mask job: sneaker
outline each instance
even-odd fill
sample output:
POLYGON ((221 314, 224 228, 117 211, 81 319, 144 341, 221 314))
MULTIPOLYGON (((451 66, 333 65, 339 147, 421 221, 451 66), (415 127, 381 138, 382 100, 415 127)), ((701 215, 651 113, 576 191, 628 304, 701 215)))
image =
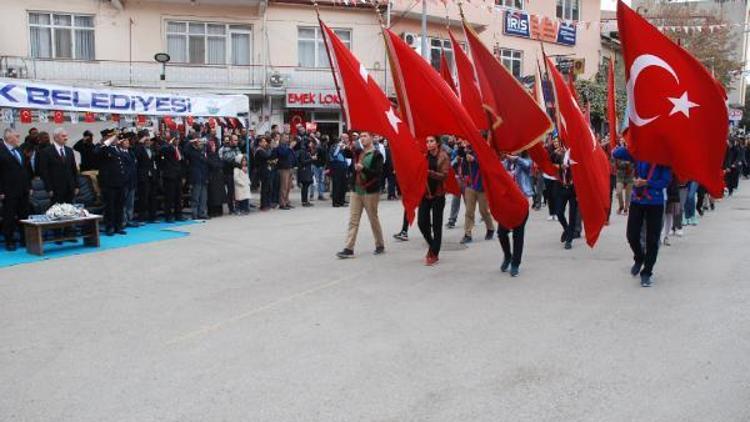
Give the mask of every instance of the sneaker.
POLYGON ((455 222, 448 222, 446 226, 448 228, 446 229, 451 229, 455 228, 455 222))
POLYGON ((670 238, 665 236, 664 240, 663 241, 664 246, 671 246, 671 244, 669 239, 670 238))
POLYGON ((408 233, 406 232, 400 232, 398 233, 393 235, 394 238, 401 241, 408 241, 408 233))
POLYGON ((638 262, 635 262, 631 268, 630 272, 632 276, 636 276, 640 273, 643 264, 638 262))
POLYGON ((501 270, 501 272, 506 272, 508 269, 511 263, 511 258, 507 257, 503 259, 503 261, 500 268, 501 270))
POLYGON ((510 276, 513 277, 517 277, 519 274, 519 267, 513 266, 511 266, 510 272, 510 276))
POLYGON ((487 230, 485 238, 486 241, 492 240, 494 236, 494 230, 487 230))
POLYGON ((568 242, 565 242, 564 249, 568 250, 572 249, 572 243, 570 241, 566 241, 568 242))
POLYGON ((436 264, 439 260, 438 256, 431 254, 433 253, 428 253, 428 254, 425 260, 425 265, 428 266, 432 266, 436 264))
POLYGON ((385 251, 384 246, 379 246, 374 250, 373 254, 377 256, 377 255, 381 255, 385 253, 385 251))
POLYGON ((566 242, 566 233, 564 230, 562 234, 561 233, 560 242, 562 243, 566 242))
POLYGON ((684 233, 683 229, 679 229, 675 231, 675 235, 679 237, 681 237, 685 234, 684 233))
POLYGON ((461 239, 460 244, 465 244, 472 243, 473 240, 471 236, 467 235, 466 235, 461 239))
POLYGON ((554 218, 554 216, 550 216, 552 215, 548 216, 546 220, 548 221, 552 221, 556 220, 554 218))
POLYGON ((319 195, 318 197, 318 201, 324 201, 326 200, 324 196, 323 195, 319 195))
POLYGON ((651 276, 646 274, 641 274, 640 279, 641 277, 641 287, 652 287, 653 283, 651 279, 651 276))
POLYGON ((343 259, 349 258, 353 257, 353 250, 346 248, 341 251, 337 253, 336 254, 337 257, 343 259))

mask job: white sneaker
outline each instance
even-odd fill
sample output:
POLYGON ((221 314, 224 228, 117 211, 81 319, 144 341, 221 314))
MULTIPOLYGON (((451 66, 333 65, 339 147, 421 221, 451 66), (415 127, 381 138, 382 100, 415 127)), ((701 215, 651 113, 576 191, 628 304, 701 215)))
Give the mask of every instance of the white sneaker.
POLYGON ((682 229, 678 229, 677 231, 676 229, 676 234, 678 237, 682 237, 684 233, 682 229))
POLYGON ((553 216, 549 216, 547 219, 547 221, 554 221, 555 219, 555 217, 553 216))

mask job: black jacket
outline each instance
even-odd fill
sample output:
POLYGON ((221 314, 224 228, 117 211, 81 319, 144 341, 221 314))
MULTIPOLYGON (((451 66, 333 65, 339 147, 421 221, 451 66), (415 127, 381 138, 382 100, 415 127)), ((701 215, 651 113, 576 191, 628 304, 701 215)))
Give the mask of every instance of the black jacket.
POLYGON ((184 150, 189 161, 189 181, 191 185, 199 185, 208 183, 208 160, 205 151, 201 151, 190 145, 184 150))
POLYGON ((312 157, 308 149, 304 148, 299 150, 296 155, 296 159, 298 167, 297 176, 299 183, 312 183, 313 181, 312 163, 313 163, 312 157))
POLYGON ((147 147, 141 144, 136 147, 135 151, 137 163, 137 180, 140 182, 151 180, 157 176, 156 157, 157 157, 156 153, 151 149, 152 152, 150 158, 147 152, 147 147))
POLYGON ((53 191, 60 194, 71 193, 78 187, 78 173, 73 150, 66 146, 63 147, 65 152, 65 158, 61 157, 58 152, 58 148, 55 143, 37 152, 37 172, 43 181, 47 191, 53 191))
POLYGON ((161 148, 161 171, 164 179, 178 179, 182 177, 182 163, 184 158, 181 150, 180 152, 180 160, 177 159, 176 152, 176 148, 174 145, 166 144, 161 148))
POLYGON ((95 152, 96 145, 92 142, 86 142, 82 139, 74 144, 73 149, 79 153, 81 157, 80 167, 80 171, 99 170, 99 158, 95 152))
POLYGON ((129 163, 130 157, 116 146, 107 146, 103 144, 99 144, 96 148, 97 155, 100 161, 100 183, 104 186, 114 188, 122 188, 128 185, 129 181, 129 163))
MULTIPOLYGON (((364 188, 367 193, 375 193, 380 192, 381 185, 380 181, 383 173, 384 157, 376 150, 372 151, 373 156, 369 166, 365 166, 361 171, 357 171, 356 174, 355 184, 360 187, 364 188)), ((364 150, 358 154, 356 161, 358 164, 365 156, 364 150)))
POLYGON ((22 157, 23 164, 19 163, 12 153, 7 148, 2 140, 0 140, 0 193, 10 198, 23 198, 29 195, 31 178, 30 167, 25 164, 27 159, 19 149, 19 153, 22 157))

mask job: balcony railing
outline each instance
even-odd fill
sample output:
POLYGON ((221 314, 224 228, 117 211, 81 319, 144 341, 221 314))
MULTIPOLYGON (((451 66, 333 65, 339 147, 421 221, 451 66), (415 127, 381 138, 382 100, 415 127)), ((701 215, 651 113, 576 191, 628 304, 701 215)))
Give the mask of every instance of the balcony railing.
MULTIPOLYGON (((0 60, 0 76, 47 81, 53 83, 80 85, 99 85, 103 84, 120 87, 186 89, 198 89, 214 92, 240 92, 250 94, 259 94, 265 92, 279 95, 288 89, 303 90, 334 90, 335 86, 330 68, 309 68, 285 66, 242 65, 228 65, 222 66, 179 64, 173 63, 166 66, 166 81, 160 81, 161 65, 154 62, 130 62, 99 60, 91 61, 55 60, 8 56, 2 56, 0 60)), ((382 86, 386 73, 381 69, 370 69, 370 74, 382 86)))

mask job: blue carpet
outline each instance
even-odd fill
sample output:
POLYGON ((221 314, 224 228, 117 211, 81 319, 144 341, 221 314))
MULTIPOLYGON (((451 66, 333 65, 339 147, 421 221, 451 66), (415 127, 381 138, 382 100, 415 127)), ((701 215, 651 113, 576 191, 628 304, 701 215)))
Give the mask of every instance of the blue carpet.
POLYGON ((53 242, 44 242, 44 256, 38 256, 27 253, 25 248, 20 248, 12 253, 0 248, 0 268, 75 255, 94 253, 104 250, 122 248, 135 245, 185 237, 190 233, 174 230, 178 227, 198 223, 194 221, 188 221, 170 224, 163 223, 148 224, 138 228, 127 228, 127 235, 115 235, 110 237, 101 232, 100 239, 100 248, 84 247, 82 239, 78 239, 76 243, 66 243, 62 245, 58 245, 53 242))

